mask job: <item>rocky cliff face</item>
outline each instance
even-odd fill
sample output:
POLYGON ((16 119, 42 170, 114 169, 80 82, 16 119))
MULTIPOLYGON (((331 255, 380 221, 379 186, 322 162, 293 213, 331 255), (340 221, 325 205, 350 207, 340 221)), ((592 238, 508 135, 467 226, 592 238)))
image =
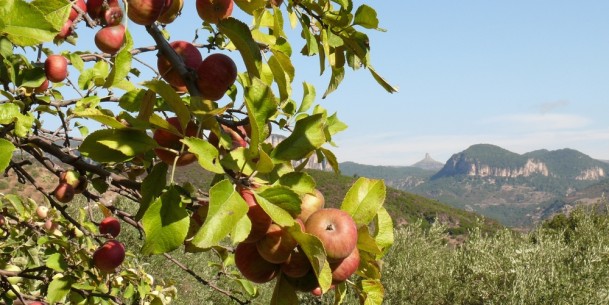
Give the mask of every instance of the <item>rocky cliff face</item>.
POLYGON ((534 174, 539 174, 547 177, 549 173, 547 166, 542 162, 535 160, 529 159, 522 167, 512 168, 491 167, 491 166, 485 164, 469 163, 467 173, 468 176, 491 177, 517 178, 518 177, 528 177, 534 174))
POLYGON ((590 168, 583 171, 582 171, 580 175, 575 178, 577 180, 588 180, 586 181, 593 180, 598 180, 602 179, 607 176, 603 168, 597 167, 593 167, 595 168, 590 168))
MULTIPOLYGON (((319 161, 316 154, 314 154, 307 160, 293 161, 292 164, 295 167, 301 164, 306 161, 307 163, 304 167, 308 169, 313 169, 325 171, 331 171, 332 167, 328 164, 326 160, 319 161)), ((270 143, 274 146, 278 145, 282 141, 287 137, 279 135, 273 134, 264 142, 270 143)))

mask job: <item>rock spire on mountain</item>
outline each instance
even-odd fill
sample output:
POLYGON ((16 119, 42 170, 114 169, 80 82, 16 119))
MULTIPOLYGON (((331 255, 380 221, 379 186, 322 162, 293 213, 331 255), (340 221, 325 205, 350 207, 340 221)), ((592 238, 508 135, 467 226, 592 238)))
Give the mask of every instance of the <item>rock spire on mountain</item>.
POLYGON ((424 159, 410 166, 428 170, 433 170, 437 171, 443 168, 444 164, 435 160, 431 157, 429 153, 426 153, 424 159))

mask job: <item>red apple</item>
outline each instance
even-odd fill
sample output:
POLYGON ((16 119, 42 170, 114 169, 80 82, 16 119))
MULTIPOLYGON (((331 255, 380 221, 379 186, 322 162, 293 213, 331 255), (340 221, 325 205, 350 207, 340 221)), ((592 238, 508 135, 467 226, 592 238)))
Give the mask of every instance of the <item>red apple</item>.
POLYGON ((281 271, 286 275, 293 278, 299 278, 304 276, 310 271, 312 267, 310 262, 308 258, 302 249, 298 246, 293 250, 288 258, 281 266, 281 271))
MULTIPOLYGON (((226 133, 231 137, 232 141, 232 145, 229 149, 231 150, 240 147, 247 147, 249 143, 245 140, 243 131, 237 131, 225 125, 221 125, 221 130, 226 133)), ((208 138, 209 143, 218 148, 219 148, 219 141, 218 137, 215 133, 211 132, 208 138)))
POLYGON ((123 18, 123 12, 121 8, 117 6, 113 6, 105 10, 104 15, 103 21, 104 25, 113 26, 118 25, 122 22, 123 18))
POLYGON ((74 21, 78 16, 79 14, 74 7, 75 6, 76 6, 86 13, 87 12, 87 8, 86 4, 84 0, 78 0, 71 6, 73 6, 70 12, 69 19, 70 21, 74 21))
POLYGON ((323 245, 330 262, 336 262, 345 258, 351 254, 357 245, 358 234, 356 225, 353 219, 347 212, 334 208, 326 208, 313 213, 307 220, 305 224, 305 231, 319 238, 323 245))
POLYGON ((104 0, 88 0, 86 6, 87 4, 87 12, 92 19, 97 20, 102 18, 104 14, 105 10, 111 7, 120 7, 118 0, 107 0, 107 5, 104 5, 104 0))
POLYGON ((277 7, 281 6, 283 2, 283 0, 268 0, 267 4, 267 8, 270 8, 274 6, 277 7))
POLYGON ((70 184, 63 182, 57 186, 53 192, 53 193, 57 200, 63 203, 67 203, 71 201, 73 198, 75 194, 74 189, 70 184))
POLYGON ((137 24, 144 25, 151 25, 157 20, 164 8, 166 0, 128 0, 128 6, 127 13, 130 20, 137 24))
POLYGON ((123 244, 115 240, 108 240, 100 247, 94 252, 93 257, 93 263, 95 267, 104 272, 108 273, 113 272, 117 267, 121 265, 125 258, 125 248, 123 244))
POLYGON ((264 237, 257 242, 256 246, 260 255, 267 261, 278 264, 285 262, 298 244, 292 237, 287 230, 276 224, 271 224, 264 237))
POLYGON ((42 93, 46 91, 49 87, 49 80, 47 79, 45 79, 41 85, 34 89, 34 92, 37 93, 42 93))
POLYGON ((270 281, 276 277, 279 273, 280 265, 271 263, 262 258, 258 252, 255 244, 251 243, 240 243, 236 248, 234 256, 236 265, 238 269, 245 278, 256 283, 265 283, 270 281))
POLYGON ((231 16, 233 9, 233 0, 196 0, 196 7, 198 14, 200 18, 209 23, 215 24, 219 22, 220 20, 225 19, 231 16))
POLYGON ((236 65, 232 59, 226 55, 219 53, 215 53, 205 58, 198 68, 197 71, 198 80, 197 85, 202 97, 214 101, 220 100, 235 81, 237 76, 237 69, 236 65))
POLYGON ((45 305, 41 302, 36 301, 34 302, 29 303, 29 305, 45 305))
MULTIPOLYGON (((202 63, 202 56, 198 49, 190 43, 185 41, 175 41, 169 44, 182 59, 186 67, 194 71, 202 63)), ((186 85, 177 70, 174 70, 170 62, 163 54, 159 52, 157 62, 158 70, 162 77, 178 91, 183 92, 187 91, 186 85)))
POLYGON ((248 204, 249 208, 247 215, 251 222, 251 228, 250 232, 248 236, 244 241, 244 243, 254 243, 258 241, 263 238, 271 225, 272 219, 268 215, 257 202, 252 192, 252 190, 243 188, 238 188, 239 193, 246 202, 248 204))
POLYGON ((107 235, 105 234, 110 234, 111 236, 116 237, 120 234, 121 227, 119 222, 118 219, 114 218, 115 217, 108 216, 101 221, 99 227, 100 234, 107 235))
MULTIPOLYGON (((156 129, 153 135, 153 138, 160 146, 178 151, 180 151, 182 147, 182 143, 180 141, 183 137, 161 129, 156 129)), ((176 157, 175 153, 162 149, 157 148, 154 151, 157 156, 164 162, 172 166, 176 157)), ((176 166, 183 166, 191 163, 196 160, 196 156, 194 154, 184 151, 178 158, 176 162, 176 166)), ((195 137, 197 134, 197 125, 191 121, 187 126, 184 135, 188 137, 195 137)), ((167 118, 167 122, 174 126, 178 131, 182 133, 182 129, 177 117, 167 118)))
POLYGON ((68 19, 61 29, 59 33, 55 36, 55 38, 60 39, 66 39, 72 32, 72 26, 73 22, 72 21, 68 19))
POLYGON ((324 207, 325 201, 323 194, 318 190, 316 188, 314 196, 308 193, 304 195, 301 201, 301 212, 295 217, 305 222, 306 222, 310 215, 324 207))
MULTIPOLYGON (((310 291, 312 295, 316 296, 317 297, 321 297, 323 293, 320 287, 316 287, 316 288, 310 291)), ((330 287, 330 290, 335 288, 335 286, 333 283, 330 287)))
POLYGON ((4 226, 6 224, 6 220, 4 216, 1 214, 0 215, 0 226, 4 226))
POLYGON ((95 43, 98 48, 103 52, 110 54, 115 54, 120 50, 123 45, 125 37, 125 27, 121 24, 114 26, 110 26, 103 28, 96 33, 95 38, 95 43))
POLYGON ((159 18, 158 17, 157 21, 164 24, 168 24, 173 22, 180 14, 184 4, 184 0, 173 0, 169 6, 166 5, 166 8, 159 18))
POLYGON ((334 263, 330 263, 330 267, 332 271, 332 283, 337 284, 346 281, 352 274, 356 272, 359 266, 360 262, 360 258, 359 251, 356 247, 351 254, 342 260, 338 262, 334 263))

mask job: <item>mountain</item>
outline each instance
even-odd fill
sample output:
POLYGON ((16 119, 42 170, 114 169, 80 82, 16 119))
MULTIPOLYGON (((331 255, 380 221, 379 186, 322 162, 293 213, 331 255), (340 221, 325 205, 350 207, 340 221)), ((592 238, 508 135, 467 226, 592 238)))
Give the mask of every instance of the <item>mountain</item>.
POLYGON ((443 168, 444 164, 440 162, 433 159, 429 154, 430 153, 426 153, 424 159, 418 162, 411 165, 411 167, 421 168, 421 169, 433 171, 438 171, 443 168))
POLYGON ((341 163, 343 174, 365 176, 384 179, 388 185, 451 205, 455 207, 478 213, 498 220, 505 225, 515 227, 530 227, 548 215, 549 211, 560 210, 563 205, 569 204, 567 198, 609 177, 609 164, 592 158, 574 149, 546 150, 538 150, 523 154, 518 154, 492 144, 476 144, 459 153, 454 154, 438 172, 430 171, 415 172, 413 167, 386 167, 341 163))
POLYGON ((348 176, 359 176, 380 179, 384 179, 387 185, 399 189, 411 189, 428 180, 437 171, 423 169, 418 167, 408 166, 381 166, 365 165, 352 162, 344 162, 339 164, 340 169, 342 174, 348 176))
POLYGON ((576 207, 584 205, 584 206, 596 204, 600 204, 605 207, 609 202, 607 200, 607 196, 609 196, 609 179, 606 179, 566 196, 557 199, 543 211, 543 218, 549 218, 558 213, 568 213, 576 207))

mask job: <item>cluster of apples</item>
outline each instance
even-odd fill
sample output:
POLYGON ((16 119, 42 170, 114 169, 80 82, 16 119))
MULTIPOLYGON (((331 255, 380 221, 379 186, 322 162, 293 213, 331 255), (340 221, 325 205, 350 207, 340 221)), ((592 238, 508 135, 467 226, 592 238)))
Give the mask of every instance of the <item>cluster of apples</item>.
MULTIPOLYGON (((187 69, 196 72, 197 78, 197 86, 203 98, 216 101, 222 98, 235 81, 237 76, 237 68, 235 63, 229 56, 219 53, 212 54, 203 59, 201 54, 197 48, 191 43, 184 41, 174 41, 169 44, 180 58, 181 57, 187 69)), ((173 68, 169 60, 163 54, 159 53, 157 63, 158 70, 162 77, 179 92, 187 92, 186 85, 177 70, 173 68)))
POLYGON ((108 216, 101 221, 99 225, 99 233, 106 236, 110 236, 112 237, 99 247, 98 247, 94 253, 92 259, 94 266, 101 271, 108 273, 114 272, 116 268, 122 264, 125 258, 125 247, 122 243, 115 239, 120 233, 121 229, 118 219, 111 216, 108 216))
POLYGON ((61 173, 59 177, 59 183, 55 189, 54 188, 53 194, 57 200, 63 203, 68 203, 74 198, 75 194, 79 194, 85 191, 88 185, 88 181, 85 176, 81 175, 76 171, 72 170, 68 170, 61 173))
MULTIPOLYGON (((256 283, 263 283, 271 281, 281 273, 285 276, 288 282, 298 291, 312 292, 315 296, 321 294, 318 281, 307 256, 286 228, 273 223, 271 219, 258 204, 251 189, 240 188, 239 192, 249 206, 248 216, 252 224, 251 231, 247 238, 235 248, 235 262, 238 269, 245 278, 256 283)), ((339 209, 333 208, 324 208, 325 201, 322 193, 316 190, 315 195, 307 194, 303 197, 301 204, 301 213, 294 218, 304 232, 316 236, 323 244, 332 273, 332 284, 336 285, 345 281, 358 269, 360 261, 359 252, 357 248, 357 226, 349 214, 339 209)))
MULTIPOLYGON (((192 120, 188 123, 185 130, 182 129, 177 117, 170 117, 166 120, 181 134, 179 135, 163 129, 156 129, 153 134, 153 138, 160 147, 154 150, 157 157, 162 161, 170 165, 174 165, 175 160, 177 166, 185 166, 197 160, 195 155, 187 151, 180 152, 183 144, 180 140, 185 137, 197 137, 198 127, 192 120), (180 153, 176 161, 176 152, 180 153)), ((232 146, 228 149, 233 149, 239 147, 245 147, 249 144, 246 139, 247 135, 247 128, 240 126, 234 129, 228 126, 222 125, 222 132, 229 135, 232 140, 232 146)), ((218 137, 214 133, 210 133, 208 139, 209 143, 224 151, 220 145, 218 137)))

